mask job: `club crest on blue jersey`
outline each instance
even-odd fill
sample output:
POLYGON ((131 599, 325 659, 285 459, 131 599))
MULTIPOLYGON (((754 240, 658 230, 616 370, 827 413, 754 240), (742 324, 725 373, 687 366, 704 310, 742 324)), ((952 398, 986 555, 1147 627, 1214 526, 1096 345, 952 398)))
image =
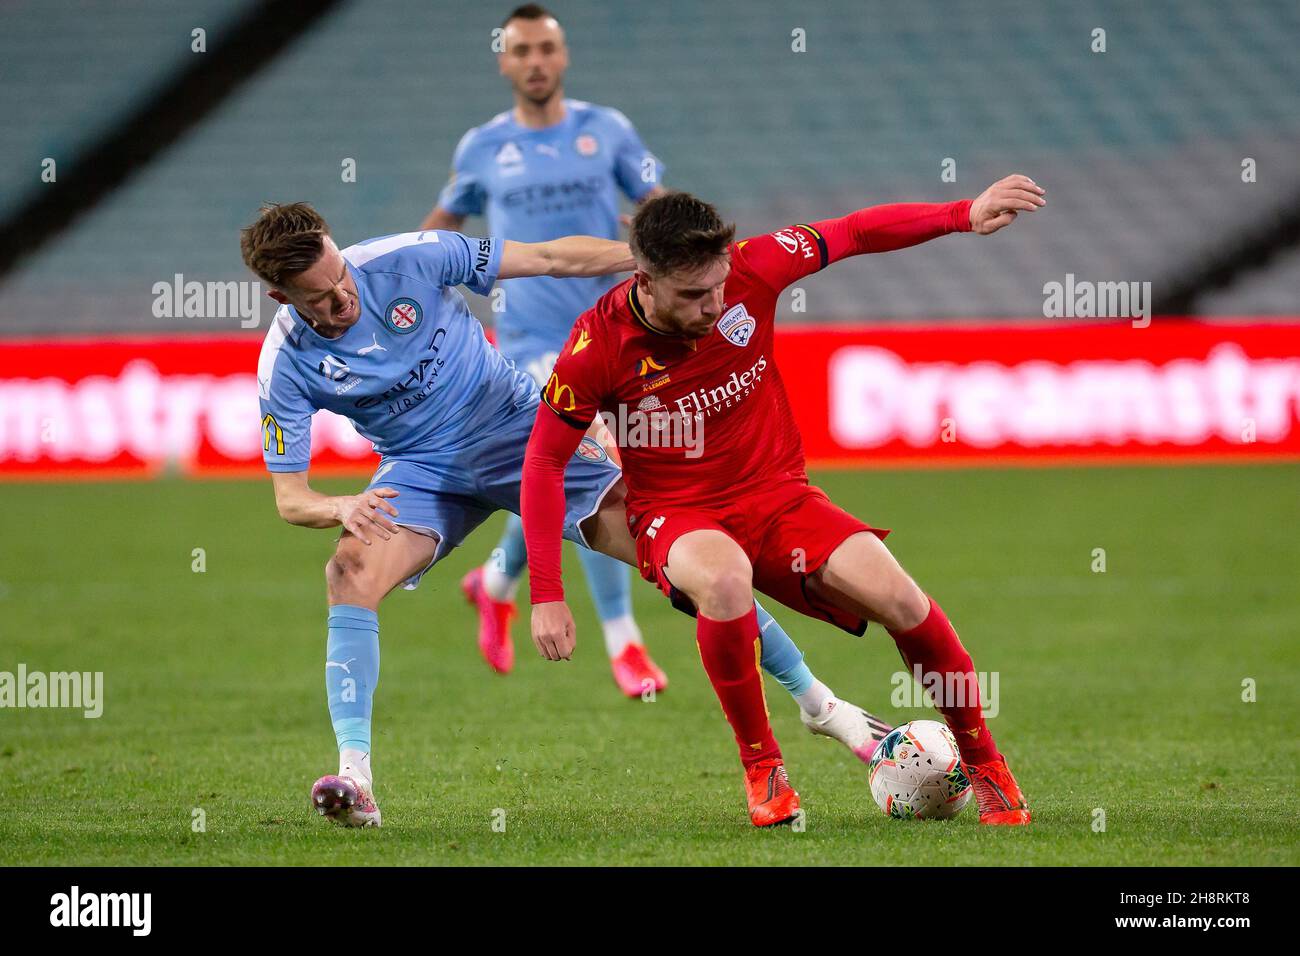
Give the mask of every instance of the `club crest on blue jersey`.
POLYGON ((741 303, 729 310, 718 320, 717 327, 720 333, 730 342, 738 347, 742 347, 747 345, 756 327, 756 322, 741 303))
POLYGON ((593 136, 585 133, 576 137, 575 144, 575 148, 578 153, 585 157, 589 157, 593 156, 598 152, 599 146, 598 140, 593 136))
POLYGON ((608 460, 608 455, 602 446, 594 439, 588 436, 584 436, 575 451, 575 457, 594 462, 603 462, 608 460))
POLYGON ((422 309, 418 302, 408 297, 401 297, 390 302, 385 311, 385 324, 393 331, 400 334, 406 334, 415 330, 421 323, 423 316, 422 309))

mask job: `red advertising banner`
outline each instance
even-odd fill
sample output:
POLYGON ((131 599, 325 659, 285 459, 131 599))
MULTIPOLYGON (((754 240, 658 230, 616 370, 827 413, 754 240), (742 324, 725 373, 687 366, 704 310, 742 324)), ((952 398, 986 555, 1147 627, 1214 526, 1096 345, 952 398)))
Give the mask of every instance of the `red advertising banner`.
MULTIPOLYGON (((1129 324, 785 327, 777 333, 777 358, 812 464, 860 466, 1018 464, 1092 461, 1300 459, 1300 323, 1228 324, 1158 321, 1143 329, 1129 324)), ((240 336, 168 337, 0 342, 0 478, 146 476, 172 470, 195 475, 260 472, 261 442, 255 373, 260 339, 240 336)), ((365 473, 376 460, 370 447, 342 417, 320 412, 313 423, 313 470, 365 473)))
MULTIPOLYGON (((0 477, 140 477, 171 471, 201 475, 262 472, 262 442, 255 370, 262 341, 258 336, 172 336, 0 342, 0 477)), ((318 413, 313 420, 313 470, 364 472, 377 460, 370 446, 346 420, 330 413, 318 413)))
POLYGON ((1141 328, 1124 323, 990 325, 905 328, 786 328, 778 339, 778 359, 812 464, 898 465, 1025 464, 1158 460, 1300 458, 1300 324, 1216 324, 1166 320, 1141 328))

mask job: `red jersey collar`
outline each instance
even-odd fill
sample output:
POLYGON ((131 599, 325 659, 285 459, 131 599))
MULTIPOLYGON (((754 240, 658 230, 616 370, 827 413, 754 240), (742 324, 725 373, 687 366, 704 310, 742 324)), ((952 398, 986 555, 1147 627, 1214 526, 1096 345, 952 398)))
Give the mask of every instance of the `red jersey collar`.
POLYGON ((698 351, 698 341, 658 329, 651 325, 647 319, 636 292, 636 282, 634 278, 629 285, 627 299, 628 306, 633 315, 642 326, 657 336, 676 339, 681 343, 693 351, 698 351))

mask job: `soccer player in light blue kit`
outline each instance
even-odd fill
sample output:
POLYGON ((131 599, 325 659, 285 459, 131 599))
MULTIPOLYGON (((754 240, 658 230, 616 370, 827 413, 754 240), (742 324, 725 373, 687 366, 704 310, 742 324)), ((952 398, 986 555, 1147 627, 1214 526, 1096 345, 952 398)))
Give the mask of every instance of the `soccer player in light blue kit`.
MULTIPOLYGON (((312 789, 313 803, 324 816, 348 826, 379 826, 370 760, 372 702, 379 671, 378 605, 398 584, 413 589, 428 570, 498 508, 518 513, 523 457, 539 402, 537 385, 494 350, 455 285, 486 295, 497 279, 531 275, 588 276, 625 271, 632 261, 625 243, 578 235, 536 244, 471 238, 453 232, 426 231, 379 238, 338 250, 323 219, 308 204, 270 205, 240 235, 243 259, 280 305, 260 352, 257 374, 265 464, 272 476, 278 512, 292 525, 344 529, 326 569, 329 612, 325 675, 329 709, 339 751, 339 774, 322 777, 312 789), (323 408, 347 417, 382 457, 368 488, 359 495, 326 496, 308 485, 312 415, 323 408)), ((631 564, 636 550, 627 530, 620 471, 593 439, 569 464, 564 478, 569 504, 565 533, 570 539, 631 564)), ((796 696, 810 730, 841 741, 863 760, 888 727, 857 708, 837 700, 810 672, 797 648, 764 611, 763 666, 796 696), (817 699, 833 702, 814 719, 817 699)))
MULTIPOLYGON (((460 230, 467 216, 486 214, 489 234, 532 243, 577 234, 618 237, 620 195, 638 203, 659 192, 664 167, 645 147, 631 123, 618 110, 564 98, 562 83, 568 59, 562 30, 552 14, 531 3, 512 11, 503 23, 498 67, 513 87, 514 108, 465 133, 454 154, 452 176, 421 228, 460 230)), ((565 278, 516 278, 501 284, 494 310, 497 345, 503 355, 543 386, 577 316, 592 306, 618 277, 565 278)), ((631 611, 629 567, 602 554, 581 549, 579 553, 602 630, 615 681, 626 696, 638 698, 650 687, 662 692, 668 679, 647 653, 631 611)), ((479 648, 488 664, 499 673, 508 673, 514 661, 510 625, 515 615, 514 595, 528 560, 520 520, 512 515, 491 558, 464 578, 462 588, 479 613, 479 648)))

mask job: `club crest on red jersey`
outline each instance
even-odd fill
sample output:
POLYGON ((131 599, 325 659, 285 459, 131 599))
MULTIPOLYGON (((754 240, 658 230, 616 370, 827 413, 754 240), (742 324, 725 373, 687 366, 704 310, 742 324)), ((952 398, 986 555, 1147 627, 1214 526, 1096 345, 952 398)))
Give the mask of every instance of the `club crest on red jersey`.
POLYGON ((717 323, 717 330, 732 344, 742 348, 748 344, 756 328, 756 322, 741 303, 724 313, 717 323))

